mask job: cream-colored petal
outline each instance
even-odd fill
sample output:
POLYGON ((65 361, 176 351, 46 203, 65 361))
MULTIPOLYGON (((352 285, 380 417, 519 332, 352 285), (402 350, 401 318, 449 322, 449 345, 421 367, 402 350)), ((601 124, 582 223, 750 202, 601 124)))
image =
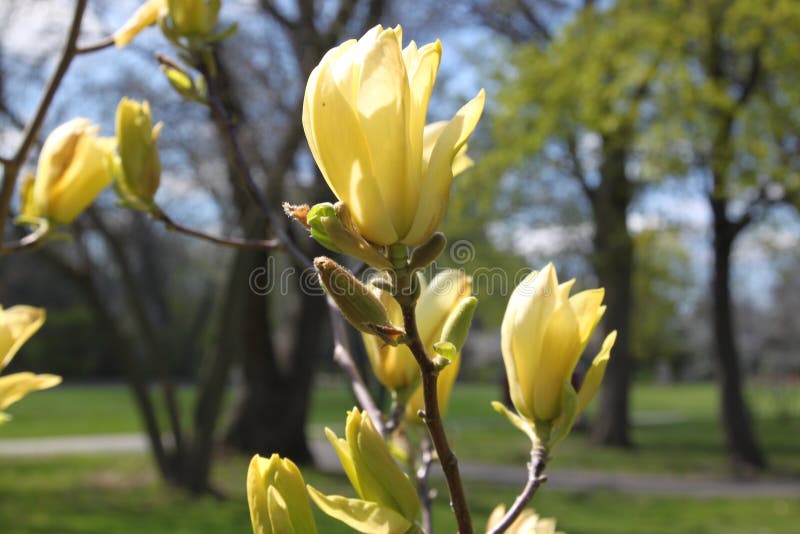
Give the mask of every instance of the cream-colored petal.
POLYGON ((412 198, 409 191, 408 146, 409 133, 407 122, 411 100, 409 84, 401 51, 394 31, 385 29, 366 51, 360 63, 361 67, 358 89, 357 108, 359 120, 367 142, 373 167, 373 172, 386 209, 384 216, 388 216, 398 234, 403 235, 408 232, 416 206, 416 195, 412 198))
POLYGON ((420 200, 411 231, 402 238, 402 242, 411 246, 419 245, 435 231, 444 215, 448 203, 451 183, 453 178, 452 167, 455 156, 465 143, 476 126, 483 109, 486 94, 482 89, 477 96, 460 109, 438 138, 430 157, 420 191, 420 200))
POLYGON ((534 386, 534 410, 537 420, 549 422, 559 416, 562 397, 562 385, 570 380, 573 361, 580 348, 579 323, 572 309, 568 304, 564 304, 550 315, 547 322, 541 347, 541 360, 536 370, 534 386))
POLYGON ((538 380, 539 369, 550 355, 542 353, 546 326, 558 303, 557 293, 558 283, 556 271, 551 263, 534 276, 529 276, 514 290, 509 305, 517 309, 513 330, 513 348, 520 387, 533 416, 539 410, 534 407, 536 401, 534 394, 538 380))
POLYGON ((60 376, 48 374, 36 374, 28 372, 21 372, 0 377, 0 410, 5 410, 7 407, 16 402, 31 392, 51 388, 59 384, 62 380, 60 376))
POLYGON ((296 532, 293 526, 286 501, 284 499, 279 492, 274 486, 269 486, 267 493, 267 501, 269 513, 269 521, 273 532, 283 534, 293 534, 296 532))
POLYGON ((253 530, 254 534, 272 534, 272 529, 269 520, 268 513, 267 484, 263 477, 267 471, 268 460, 255 454, 250 463, 247 474, 246 485, 248 502, 253 530))
POLYGON ((593 360, 592 364, 585 377, 578 392, 578 414, 583 412, 594 397, 601 385, 610 356, 610 352, 616 339, 617 332, 613 331, 608 334, 603 343, 601 349, 593 360))
POLYGON ((0 306, 0 372, 4 369, 11 361, 20 348, 44 323, 46 315, 45 309, 22 305, 18 305, 4 310, 0 306))
POLYGON ((367 534, 395 534, 407 532, 413 524, 396 512, 373 502, 355 499, 350 499, 336 495, 326 496, 311 486, 307 486, 309 494, 316 505, 326 514, 344 523, 359 532, 367 534))
POLYGON ((354 221, 364 236, 372 242, 385 245, 397 242, 398 236, 385 212, 384 201, 374 176, 368 146, 355 111, 335 80, 332 70, 339 55, 347 54, 349 49, 345 51, 334 49, 323 58, 315 79, 316 85, 307 87, 305 104, 308 108, 307 119, 311 132, 306 127, 306 137, 313 138, 316 149, 316 160, 328 184, 339 199, 348 205, 354 221))
POLYGON ((431 350, 434 343, 438 342, 443 327, 450 313, 461 299, 471 294, 471 279, 463 271, 454 269, 446 269, 437 274, 422 293, 416 305, 417 324, 421 338, 427 349, 431 350))
POLYGON ((138 8, 124 24, 113 35, 114 43, 116 47, 123 47, 130 43, 137 34, 147 27, 156 23, 161 12, 166 9, 166 0, 149 0, 138 8))
POLYGON ((96 196, 112 182, 111 163, 111 153, 109 145, 105 140, 95 137, 94 132, 80 137, 75 147, 73 158, 58 180, 50 189, 48 213, 55 221, 66 224, 70 223, 93 202, 96 196))
POLYGON ((601 306, 604 295, 604 288, 585 290, 569 298, 570 304, 579 322, 580 327, 579 329, 582 344, 587 342, 598 322, 600 318, 598 312, 601 306))
POLYGON ((519 413, 530 420, 533 419, 532 403, 528 405, 528 401, 522 390, 519 373, 516 362, 517 358, 514 353, 517 318, 518 312, 522 306, 525 299, 518 292, 521 286, 531 286, 538 274, 535 270, 527 276, 519 286, 514 290, 507 306, 501 328, 501 349, 508 381, 510 394, 513 403, 519 413))

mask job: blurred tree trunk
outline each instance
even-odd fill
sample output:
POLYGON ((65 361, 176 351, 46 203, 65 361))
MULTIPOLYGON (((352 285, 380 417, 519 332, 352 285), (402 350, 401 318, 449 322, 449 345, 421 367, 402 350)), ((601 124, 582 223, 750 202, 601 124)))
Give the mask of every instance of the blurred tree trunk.
POLYGON ((730 281, 730 264, 732 245, 741 227, 727 219, 727 202, 720 198, 711 198, 714 230, 714 271, 712 280, 714 351, 720 383, 721 403, 721 417, 726 439, 727 447, 735 466, 766 467, 766 462, 754 434, 752 420, 743 395, 741 372, 733 322, 730 281))
POLYGON ((632 307, 633 241, 627 226, 627 211, 632 195, 632 188, 626 173, 631 136, 622 131, 613 136, 603 136, 603 160, 600 166, 600 185, 589 194, 593 208, 595 225, 594 244, 594 264, 600 283, 605 289, 605 302, 607 309, 604 319, 605 331, 617 330, 617 337, 605 376, 599 407, 593 426, 593 441, 600 444, 625 447, 631 445, 629 430, 629 394, 633 363, 630 351, 630 314, 632 307))

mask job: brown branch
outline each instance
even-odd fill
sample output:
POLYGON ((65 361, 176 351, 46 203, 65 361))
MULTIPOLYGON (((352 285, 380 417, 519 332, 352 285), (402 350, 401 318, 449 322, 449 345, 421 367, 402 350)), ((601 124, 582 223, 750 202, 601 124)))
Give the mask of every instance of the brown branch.
POLYGON ((528 465, 529 471, 528 481, 522 491, 506 514, 500 522, 490 530, 487 534, 499 534, 505 532, 514 522, 534 495, 537 489, 548 479, 543 473, 546 466, 547 458, 547 450, 538 444, 531 449, 531 460, 528 465))
POLYGON ((452 506, 460 534, 473 534, 473 527, 456 456, 450 446, 444 428, 438 400, 437 383, 440 369, 428 356, 418 330, 416 318, 416 298, 413 289, 416 282, 415 277, 408 267, 407 250, 403 245, 396 250, 390 250, 391 259, 395 267, 396 284, 394 296, 400 305, 403 317, 405 333, 404 343, 408 346, 420 368, 424 402, 424 420, 433 443, 448 485, 452 506))
POLYGON ((112 47, 115 43, 113 36, 109 36, 99 41, 88 45, 80 46, 76 47, 75 54, 78 55, 90 53, 112 47))
POLYGON ((87 0, 77 0, 67 39, 55 70, 48 81, 33 116, 24 129, 22 141, 18 149, 10 162, 4 164, 4 172, 2 185, 0 189, 0 228, 4 228, 8 216, 11 199, 19 173, 31 147, 34 143, 53 99, 76 53, 76 45, 84 13, 86 8, 87 0))
POLYGON ((176 222, 164 212, 160 211, 152 215, 155 219, 162 222, 168 230, 174 231, 179 233, 220 245, 237 248, 260 250, 268 250, 280 248, 282 245, 280 241, 275 239, 263 240, 256 240, 216 236, 188 227, 176 222))

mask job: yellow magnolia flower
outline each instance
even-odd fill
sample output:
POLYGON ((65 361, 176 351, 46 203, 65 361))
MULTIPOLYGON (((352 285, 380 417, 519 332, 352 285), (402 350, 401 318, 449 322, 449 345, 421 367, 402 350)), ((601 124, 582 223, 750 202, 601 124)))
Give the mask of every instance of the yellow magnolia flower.
POLYGON ((116 46, 121 48, 130 43, 135 37, 139 33, 147 27, 155 24, 160 16, 166 10, 166 0, 148 0, 138 8, 128 20, 113 35, 113 39, 116 46))
MULTIPOLYGON (((433 356, 433 346, 440 340, 445 323, 452 312, 463 299, 471 297, 471 279, 461 271, 453 270, 444 270, 422 289, 416 305, 417 324, 420 335, 429 355, 433 356)), ((400 392, 418 384, 420 373, 416 360, 406 345, 391 346, 383 342, 379 337, 363 333, 362 337, 372 369, 379 381, 390 390, 400 392)), ((402 312, 398 303, 388 292, 376 289, 381 301, 388 312, 390 323, 403 326, 402 312)), ((459 367, 459 357, 440 374, 440 391, 451 388, 459 367)))
POLYGON ((116 187, 118 194, 126 204, 133 208, 147 210, 152 207, 153 198, 160 184, 160 161, 156 143, 163 123, 159 123, 153 128, 149 102, 140 103, 124 97, 118 105, 116 117, 116 132, 120 166, 116 182, 116 187))
POLYGON ((543 426, 553 425, 567 432, 577 414, 583 410, 599 388, 616 335, 613 331, 606 338, 577 395, 571 384, 571 378, 577 363, 605 310, 602 304, 604 290, 600 288, 569 295, 574 279, 559 285, 555 268, 549 263, 542 271, 530 273, 514 291, 507 306, 502 326, 502 350, 512 401, 519 414, 527 420, 543 426))
POLYGON ((221 5, 221 0, 167 0, 169 16, 176 35, 186 37, 201 37, 209 35, 215 28, 221 5))
MULTIPOLYGON (((0 372, 9 364, 19 349, 42 325, 45 319, 45 313, 43 309, 26 306, 15 306, 4 310, 0 306, 0 372)), ((60 376, 45 374, 36 375, 27 371, 0 377, 0 424, 9 418, 2 411, 32 391, 53 387, 62 381, 60 376)))
POLYGON ((69 224, 85 209, 92 203, 95 198, 111 181, 111 150, 113 146, 113 140, 97 138, 99 127, 92 124, 88 119, 76 118, 58 127, 48 136, 41 150, 35 179, 29 181, 22 187, 22 216, 32 218, 44 218, 60 224, 69 224))
MULTIPOLYGON (((542 518, 530 509, 525 509, 520 514, 505 532, 508 534, 564 534, 563 531, 556 531, 556 520, 552 518, 542 518)), ((486 531, 489 532, 499 523, 505 515, 506 511, 505 506, 501 504, 495 508, 489 518, 486 531)))
POLYGON ((340 496, 327 496, 309 486, 309 494, 317 506, 329 515, 336 518, 361 532, 409 532, 413 527, 420 510, 419 500, 414 486, 393 458, 384 440, 374 427, 368 415, 354 408, 348 414, 345 431, 346 439, 339 438, 330 429, 326 428, 326 435, 334 448, 347 476, 361 499, 350 499, 340 496))
POLYGON ((303 478, 298 468, 291 460, 280 458, 276 453, 268 459, 256 455, 252 458, 247 475, 247 494, 254 534, 279 534, 291 532, 313 534, 317 532, 303 478))
POLYGON ((419 48, 413 41, 403 50, 401 26, 384 29, 380 25, 373 28, 360 39, 348 41, 329 51, 310 75, 305 93, 303 109, 303 127, 312 153, 326 181, 336 197, 347 205, 361 234, 371 242, 380 245, 400 243, 415 246, 425 242, 435 231, 446 209, 453 176, 468 167, 471 162, 464 154, 465 144, 480 118, 485 98, 483 90, 449 121, 425 126, 428 105, 441 58, 441 44, 438 40, 419 48))

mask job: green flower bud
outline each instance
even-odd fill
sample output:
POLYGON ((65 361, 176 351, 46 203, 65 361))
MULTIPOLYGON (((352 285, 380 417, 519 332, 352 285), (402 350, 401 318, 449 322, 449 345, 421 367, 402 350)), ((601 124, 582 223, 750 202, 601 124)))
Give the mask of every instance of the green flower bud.
POLYGON ((352 221, 349 210, 345 204, 338 201, 335 205, 328 203, 323 203, 313 206, 308 213, 306 219, 312 238, 326 248, 334 252, 345 254, 365 262, 374 267, 383 269, 392 267, 389 260, 361 236, 352 221))
POLYGON ((153 198, 159 186, 161 169, 157 141, 163 123, 152 126, 152 118, 148 102, 139 103, 127 98, 122 98, 117 109, 116 125, 117 144, 120 168, 116 177, 116 190, 125 206, 150 212, 154 207, 153 198))
POLYGON ((167 0, 168 12, 174 34, 180 37, 206 37, 212 33, 216 25, 218 16, 221 6, 221 0, 167 0))
POLYGON ((439 232, 432 235, 430 239, 418 247, 414 249, 410 256, 409 265, 412 270, 416 270, 424 268, 436 260, 442 252, 446 244, 446 239, 443 233, 439 232))
POLYGON ((381 337, 385 343, 396 345, 403 331, 394 326, 384 305, 376 293, 377 291, 362 283, 343 267, 330 258, 324 257, 317 257, 314 261, 314 265, 319 275, 320 282, 328 295, 334 300, 342 314, 355 328, 363 332, 381 337))

